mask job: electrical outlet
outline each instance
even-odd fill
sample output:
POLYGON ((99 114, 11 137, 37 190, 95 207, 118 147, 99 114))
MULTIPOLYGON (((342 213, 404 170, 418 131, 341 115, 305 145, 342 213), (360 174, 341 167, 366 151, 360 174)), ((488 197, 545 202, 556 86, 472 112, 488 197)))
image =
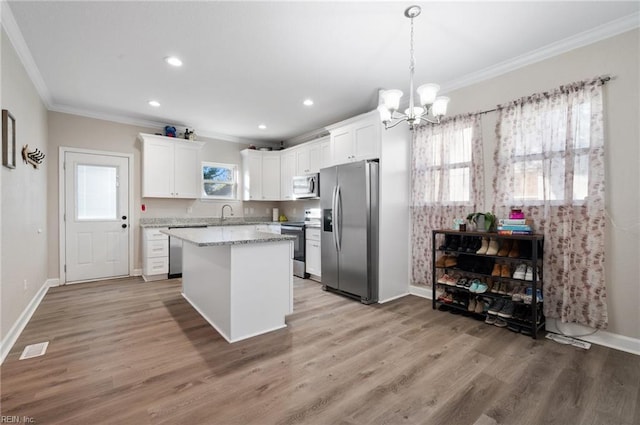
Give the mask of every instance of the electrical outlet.
POLYGON ((24 290, 26 291, 28 287, 28 284, 27 279, 24 279, 24 283, 23 281, 24 286, 24 290))

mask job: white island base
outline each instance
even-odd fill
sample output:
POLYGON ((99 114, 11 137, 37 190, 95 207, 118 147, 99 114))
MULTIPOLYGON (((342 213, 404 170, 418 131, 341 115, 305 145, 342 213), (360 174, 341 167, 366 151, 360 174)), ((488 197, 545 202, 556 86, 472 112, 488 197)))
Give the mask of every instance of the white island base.
POLYGON ((183 243, 183 262, 182 295, 228 342, 232 343, 261 334, 286 327, 285 316, 293 311, 292 243, 289 239, 284 241, 208 246, 200 246, 190 243, 183 243))

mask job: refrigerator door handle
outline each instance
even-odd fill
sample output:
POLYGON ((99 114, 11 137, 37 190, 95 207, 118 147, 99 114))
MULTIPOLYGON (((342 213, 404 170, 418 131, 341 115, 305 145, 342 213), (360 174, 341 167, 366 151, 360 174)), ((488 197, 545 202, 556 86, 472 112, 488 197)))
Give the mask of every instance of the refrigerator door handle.
POLYGON ((341 190, 339 185, 337 185, 336 190, 336 210, 334 210, 335 218, 336 225, 333 227, 337 230, 334 233, 336 238, 336 242, 337 250, 341 252, 341 242, 342 220, 341 194, 341 190))
POLYGON ((338 250, 338 244, 336 235, 337 231, 337 221, 336 200, 337 186, 334 186, 332 193, 332 201, 331 205, 332 211, 332 233, 334 245, 336 249, 337 252, 338 250))

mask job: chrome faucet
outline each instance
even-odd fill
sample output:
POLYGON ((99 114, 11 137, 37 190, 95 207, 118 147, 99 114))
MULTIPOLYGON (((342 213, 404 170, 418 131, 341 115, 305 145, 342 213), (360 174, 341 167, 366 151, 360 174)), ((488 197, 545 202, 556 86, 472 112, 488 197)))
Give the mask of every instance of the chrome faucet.
POLYGON ((229 207, 230 211, 230 215, 233 216, 233 210, 232 206, 228 204, 224 204, 222 207, 221 216, 221 221, 224 221, 225 219, 224 210, 225 212, 225 207, 229 207))

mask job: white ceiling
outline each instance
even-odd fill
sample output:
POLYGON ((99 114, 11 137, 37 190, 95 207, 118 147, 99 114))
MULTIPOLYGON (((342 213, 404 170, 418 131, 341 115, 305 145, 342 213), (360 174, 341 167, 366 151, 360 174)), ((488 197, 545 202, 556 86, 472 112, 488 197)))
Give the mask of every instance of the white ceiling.
MULTIPOLYGON (((145 1, 139 2, 97 1, 9 1, 9 7, 26 46, 22 59, 30 55, 37 70, 31 77, 41 78, 41 93, 50 109, 129 122, 193 127, 201 135, 228 135, 231 139, 273 141, 285 140, 376 108, 379 88, 408 89, 409 20, 402 14, 410 2, 282 2, 145 1), (170 68, 162 59, 174 54, 184 61, 182 68, 170 68), (309 96, 316 104, 305 108, 301 102, 309 96), (153 98, 163 104, 154 109, 146 103, 153 98), (259 123, 267 124, 267 130, 258 130, 259 123)), ((423 13, 415 20, 416 83, 438 82, 445 91, 458 87, 480 75, 487 76, 523 62, 523 58, 541 57, 541 52, 589 38, 585 34, 600 36, 637 26, 639 5, 638 1, 536 2, 421 2, 423 13)), ((9 34, 15 45, 16 34, 9 34)))

